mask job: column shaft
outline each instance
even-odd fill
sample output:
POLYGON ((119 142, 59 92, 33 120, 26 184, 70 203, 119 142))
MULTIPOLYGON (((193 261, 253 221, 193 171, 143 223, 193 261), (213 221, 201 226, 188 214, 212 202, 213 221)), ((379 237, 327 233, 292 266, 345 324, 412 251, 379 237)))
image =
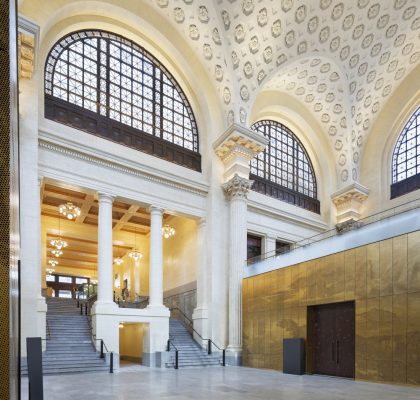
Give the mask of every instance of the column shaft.
POLYGON ((98 231, 98 294, 97 303, 113 303, 113 255, 112 232, 112 208, 113 196, 99 192, 98 196, 99 202, 98 231))
POLYGON ((150 240, 150 260, 149 283, 149 307, 163 307, 163 257, 162 253, 163 249, 162 240, 162 223, 163 211, 161 208, 150 206, 151 219, 150 240))

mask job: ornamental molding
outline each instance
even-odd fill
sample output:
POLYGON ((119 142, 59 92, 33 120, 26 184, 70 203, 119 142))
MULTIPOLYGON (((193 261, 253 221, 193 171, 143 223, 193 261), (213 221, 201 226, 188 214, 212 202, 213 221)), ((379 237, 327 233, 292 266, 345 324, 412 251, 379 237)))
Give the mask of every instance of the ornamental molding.
POLYGON ((40 30, 39 26, 25 17, 19 14, 18 21, 18 59, 19 77, 25 79, 30 79, 32 78, 37 61, 37 57, 39 42, 39 34, 40 30))
POLYGON ((369 194, 369 190, 358 182, 354 182, 347 186, 332 194, 331 198, 336 207, 337 211, 337 223, 339 226, 343 223, 349 221, 357 221, 361 216, 362 203, 366 200, 369 194))
POLYGON ((39 138, 39 147, 49 151, 61 154, 71 158, 88 162, 92 164, 107 168, 116 171, 145 179, 149 181, 177 189, 183 190, 206 198, 208 191, 208 186, 200 184, 195 185, 189 183, 182 183, 179 176, 165 177, 155 175, 131 166, 125 165, 121 162, 111 161, 97 156, 91 155, 83 151, 72 149, 63 145, 58 144, 42 138, 39 138))
POLYGON ((264 136, 250 129, 244 127, 235 123, 234 123, 214 142, 213 147, 216 153, 224 163, 231 158, 239 155, 249 160, 255 157, 258 153, 262 152, 269 142, 264 136))
POLYGON ((235 174, 234 177, 227 182, 222 185, 222 187, 228 200, 237 199, 242 199, 246 200, 253 183, 251 180, 241 177, 237 174, 235 174))

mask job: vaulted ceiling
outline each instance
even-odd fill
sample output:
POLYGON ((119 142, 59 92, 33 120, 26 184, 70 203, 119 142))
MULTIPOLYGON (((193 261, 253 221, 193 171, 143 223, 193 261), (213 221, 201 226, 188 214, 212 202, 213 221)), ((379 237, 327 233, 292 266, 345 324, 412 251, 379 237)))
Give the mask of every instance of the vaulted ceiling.
POLYGON ((243 124, 249 124, 249 114, 254 100, 259 93, 268 90, 282 91, 298 98, 303 106, 315 115, 328 138, 337 160, 341 181, 357 180, 360 152, 373 123, 387 100, 406 76, 420 61, 420 4, 415 0, 216 0, 211 1, 181 0, 155 0, 155 6, 165 18, 180 31, 198 53, 212 78, 225 107, 227 122, 237 121, 243 124))

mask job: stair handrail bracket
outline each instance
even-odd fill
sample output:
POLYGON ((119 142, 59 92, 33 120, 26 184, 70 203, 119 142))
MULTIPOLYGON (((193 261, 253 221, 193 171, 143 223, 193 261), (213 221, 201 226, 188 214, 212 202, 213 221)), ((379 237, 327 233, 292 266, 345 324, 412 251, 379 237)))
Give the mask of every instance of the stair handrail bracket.
POLYGON ((222 352, 222 357, 221 364, 224 368, 226 365, 226 349, 220 347, 211 339, 207 338, 203 338, 201 334, 194 329, 193 325, 193 321, 188 318, 183 311, 176 307, 172 307, 174 308, 170 308, 170 312, 177 312, 181 315, 182 319, 179 319, 181 323, 185 326, 187 330, 191 330, 192 336, 194 336, 193 333, 195 333, 203 342, 207 342, 207 354, 211 355, 212 353, 212 345, 222 352), (183 319, 187 321, 187 323, 183 320, 183 319))

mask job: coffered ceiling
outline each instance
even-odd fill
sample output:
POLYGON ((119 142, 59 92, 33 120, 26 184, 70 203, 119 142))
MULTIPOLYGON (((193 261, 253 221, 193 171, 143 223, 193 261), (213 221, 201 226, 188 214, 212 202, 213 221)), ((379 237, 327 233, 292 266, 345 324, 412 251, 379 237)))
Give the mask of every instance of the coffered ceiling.
POLYGON ((228 124, 234 120, 243 124, 249 124, 249 114, 255 97, 264 90, 276 90, 287 93, 298 98, 303 106, 316 116, 330 141, 332 150, 336 155, 341 181, 358 180, 359 156, 371 127, 386 101, 406 76, 420 62, 420 4, 415 0, 216 0, 211 1, 175 0, 155 0, 155 5, 162 15, 184 35, 201 57, 218 90, 225 108, 228 124))

